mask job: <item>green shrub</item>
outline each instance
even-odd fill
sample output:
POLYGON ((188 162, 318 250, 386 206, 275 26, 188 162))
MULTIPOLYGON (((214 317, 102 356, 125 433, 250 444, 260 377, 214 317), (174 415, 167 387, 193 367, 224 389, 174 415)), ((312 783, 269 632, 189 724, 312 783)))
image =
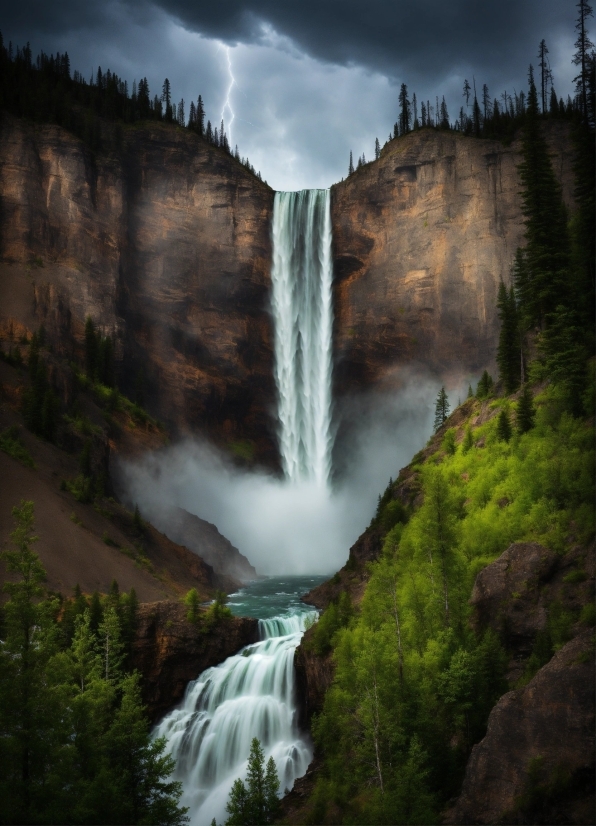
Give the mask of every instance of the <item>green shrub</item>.
POLYGON ((36 467, 34 462, 29 452, 22 442, 19 434, 19 430, 18 426, 11 426, 0 433, 0 449, 25 466, 32 468, 36 467))

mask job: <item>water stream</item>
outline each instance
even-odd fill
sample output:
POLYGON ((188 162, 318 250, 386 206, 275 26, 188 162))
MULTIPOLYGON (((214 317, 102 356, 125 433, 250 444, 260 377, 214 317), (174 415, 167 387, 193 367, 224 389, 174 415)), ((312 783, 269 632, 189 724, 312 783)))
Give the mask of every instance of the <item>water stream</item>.
MULTIPOLYGON (((259 618, 260 640, 218 666, 204 671, 187 689, 183 704, 165 717, 154 734, 166 737, 168 750, 176 760, 175 777, 183 782, 182 804, 189 807, 192 826, 208 826, 214 817, 220 823, 226 822, 226 804, 234 779, 245 776, 252 738, 259 738, 267 761, 271 755, 276 763, 281 793, 305 772, 313 755, 309 738, 298 730, 293 668, 294 652, 305 629, 305 623, 317 613, 300 602, 299 597, 325 577, 285 577, 253 583, 232 598, 231 606, 235 613, 259 618)), ((277 386, 280 454, 287 483, 314 486, 319 497, 326 494, 331 467, 332 281, 330 195, 325 189, 275 195, 272 229, 273 247, 271 303, 275 335, 275 378, 277 386)))
POLYGON ((214 817, 220 825, 226 821, 226 804, 234 779, 245 776, 252 737, 259 737, 267 759, 274 758, 280 782, 280 792, 292 787, 294 780, 304 774, 312 758, 312 749, 309 737, 297 728, 293 665, 294 653, 308 621, 316 616, 315 609, 300 602, 299 596, 322 581, 325 577, 278 577, 255 582, 230 597, 230 606, 235 615, 258 617, 261 640, 245 648, 216 667, 208 669, 189 685, 182 704, 166 716, 156 728, 154 736, 166 736, 167 750, 176 760, 175 778, 183 782, 182 805, 190 807, 191 826, 208 826, 214 817))

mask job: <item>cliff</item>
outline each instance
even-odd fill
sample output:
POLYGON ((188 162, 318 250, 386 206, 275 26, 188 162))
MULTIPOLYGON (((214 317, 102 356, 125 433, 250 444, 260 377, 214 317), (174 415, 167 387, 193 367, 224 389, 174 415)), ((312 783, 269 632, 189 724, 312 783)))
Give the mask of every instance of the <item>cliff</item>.
MULTIPOLYGON (((271 414, 275 404, 269 301, 273 191, 226 154, 187 130, 156 123, 129 126, 103 142, 109 149, 94 155, 83 142, 57 126, 34 125, 4 114, 0 126, 0 334, 43 323, 57 352, 80 355, 85 317, 89 314, 105 334, 115 334, 121 386, 132 397, 141 392, 150 411, 170 424, 176 433, 204 433, 244 462, 255 458, 277 467, 277 451, 271 414)), ((426 129, 388 143, 380 157, 332 188, 335 296, 335 398, 361 390, 391 388, 402 382, 405 368, 423 368, 443 377, 476 374, 493 363, 497 337, 496 294, 500 278, 508 282, 511 263, 523 232, 517 165, 520 160, 520 140, 509 145, 426 129)), ((567 202, 572 203, 572 147, 566 122, 544 124, 567 202)))
POLYGON ((103 333, 115 335, 121 385, 131 395, 141 392, 152 411, 182 433, 205 433, 234 452, 237 440, 250 441, 249 449, 274 464, 275 451, 269 411, 273 400, 272 358, 268 300, 272 190, 228 155, 188 131, 155 123, 125 128, 108 151, 95 155, 82 142, 58 126, 34 125, 3 114, 0 124, 0 328, 23 324, 34 329, 43 321, 51 344, 66 356, 81 350, 85 317, 90 315, 103 333))
MULTIPOLYGON (((523 243, 523 222, 518 171, 521 147, 519 136, 509 147, 497 141, 475 139, 455 133, 425 129, 386 144, 379 160, 365 165, 332 189, 332 210, 335 287, 335 369, 336 397, 358 390, 399 386, 405 367, 423 367, 442 377, 465 378, 493 365, 498 337, 497 292, 500 279, 509 284, 511 267, 516 248, 523 243)), ((572 149, 568 124, 553 121, 544 125, 556 173, 562 184, 566 203, 572 204, 572 149)))
POLYGON ((244 647, 258 640, 258 619, 230 617, 219 620, 216 628, 206 627, 204 614, 196 624, 186 620, 186 608, 180 603, 163 601, 139 606, 138 621, 132 655, 132 667, 138 669, 143 677, 142 686, 143 698, 151 721, 155 722, 172 707, 182 700, 187 684, 207 668, 217 665, 244 647))

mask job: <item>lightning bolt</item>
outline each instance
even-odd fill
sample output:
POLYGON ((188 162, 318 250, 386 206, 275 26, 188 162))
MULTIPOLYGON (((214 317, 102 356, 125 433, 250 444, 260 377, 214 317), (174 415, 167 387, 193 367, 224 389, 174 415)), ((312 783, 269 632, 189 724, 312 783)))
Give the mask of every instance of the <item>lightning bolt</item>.
POLYGON ((235 85, 237 85, 232 69, 232 63, 230 55, 230 47, 221 45, 226 54, 229 83, 227 90, 226 97, 222 107, 221 116, 221 120, 226 121, 225 115, 227 111, 231 117, 228 124, 228 139, 231 146, 232 144, 232 124, 235 118, 230 99, 232 90, 235 85))

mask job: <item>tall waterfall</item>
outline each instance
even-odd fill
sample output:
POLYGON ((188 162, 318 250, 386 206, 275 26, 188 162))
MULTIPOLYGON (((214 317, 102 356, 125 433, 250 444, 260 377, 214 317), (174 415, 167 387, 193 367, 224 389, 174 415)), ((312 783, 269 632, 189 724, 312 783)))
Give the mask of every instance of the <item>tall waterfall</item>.
POLYGON ((283 468, 287 479, 293 482, 310 479, 324 486, 330 474, 331 427, 332 323, 332 278, 330 196, 329 190, 306 190, 299 192, 279 192, 275 194, 273 224, 272 309, 275 328, 275 376, 278 394, 279 439, 283 468))
POLYGON ((220 824, 226 820, 226 804, 234 779, 245 776, 252 738, 260 739, 267 760, 273 756, 280 781, 280 792, 292 787, 294 780, 304 774, 312 758, 311 745, 302 739, 296 724, 295 715, 293 660, 295 649, 303 633, 306 616, 316 616, 313 612, 259 621, 261 641, 247 647, 218 666, 207 670, 188 686, 182 705, 167 716, 156 729, 155 736, 166 736, 168 752, 176 759, 175 777, 183 782, 183 796, 180 804, 190 807, 191 826, 208 826, 215 817, 220 824))

